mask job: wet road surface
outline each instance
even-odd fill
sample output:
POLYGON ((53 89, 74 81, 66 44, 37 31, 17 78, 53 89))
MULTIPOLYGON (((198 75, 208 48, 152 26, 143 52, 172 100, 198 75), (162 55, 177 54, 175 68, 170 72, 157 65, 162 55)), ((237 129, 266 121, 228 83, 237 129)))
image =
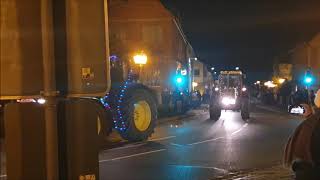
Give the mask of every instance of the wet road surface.
MULTIPOLYGON (((287 139, 301 121, 296 118, 284 113, 264 108, 255 108, 249 121, 243 121, 238 112, 227 111, 223 112, 219 121, 213 121, 209 119, 208 112, 198 111, 195 116, 178 120, 166 122, 159 125, 150 140, 146 142, 137 143, 115 142, 102 150, 99 155, 100 163, 100 179, 105 180, 164 180, 168 179, 172 180, 233 179, 257 179, 263 175, 273 179, 272 170, 280 171, 280 177, 288 178, 288 171, 282 171, 278 168, 281 163, 283 149, 287 139)), ((2 152, 2 165, 0 177, 1 180, 6 179, 4 164, 4 155, 2 152)))
POLYGON ((216 122, 208 119, 208 113, 201 113, 193 117, 177 121, 173 121, 162 124, 157 127, 156 132, 148 142, 121 145, 115 146, 111 149, 103 150, 100 154, 100 178, 104 180, 112 180, 131 179, 129 180, 157 179, 161 180, 166 179, 188 180, 215 179, 225 177, 229 179, 234 179, 229 175, 236 174, 238 178, 240 175, 234 172, 249 172, 254 169, 262 169, 276 166, 281 163, 283 149, 287 139, 301 121, 285 113, 258 108, 255 108, 250 120, 246 122, 242 120, 239 113, 229 111, 223 112, 220 120, 216 122))

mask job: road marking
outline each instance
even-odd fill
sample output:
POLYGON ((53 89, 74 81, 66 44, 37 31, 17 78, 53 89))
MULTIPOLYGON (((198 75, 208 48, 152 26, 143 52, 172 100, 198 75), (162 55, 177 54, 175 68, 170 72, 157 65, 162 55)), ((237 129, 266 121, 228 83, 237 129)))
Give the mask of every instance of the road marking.
POLYGON ((146 143, 137 143, 139 144, 134 144, 121 147, 113 148, 105 150, 102 152, 112 151, 116 150, 125 149, 137 147, 138 147, 148 144, 146 143))
POLYGON ((225 138, 223 137, 219 137, 217 138, 211 139, 197 142, 188 144, 186 145, 195 145, 209 142, 215 141, 221 139, 225 138))
MULTIPOLYGON (((188 145, 192 145, 190 146, 195 145, 196 145, 205 143, 214 141, 222 139, 226 139, 228 137, 217 137, 219 138, 215 138, 206 140, 193 143, 187 144, 188 145)), ((245 123, 243 126, 236 131, 232 133, 231 132, 231 136, 233 136, 237 134, 243 130, 244 128, 248 126, 248 123, 245 123)))
POLYGON ((175 146, 180 147, 186 147, 183 145, 174 143, 171 143, 169 144, 175 146))
POLYGON ((169 139, 176 138, 176 136, 170 136, 166 137, 158 138, 147 140, 150 141, 160 141, 169 139))
POLYGON ((119 157, 111 159, 101 160, 98 162, 101 163, 106 162, 119 160, 126 159, 139 156, 150 154, 160 152, 168 150, 166 149, 161 149, 157 150, 151 151, 140 153, 139 153, 131 155, 119 157))
POLYGON ((235 135, 242 131, 244 128, 248 126, 248 123, 244 124, 241 128, 236 131, 232 133, 231 132, 231 136, 235 135))
MULTIPOLYGON (((105 152, 117 150, 132 148, 143 146, 147 144, 147 142, 142 142, 144 143, 131 144, 130 146, 130 144, 126 146, 113 148, 105 150, 102 151, 105 152)), ((152 142, 161 141, 169 139, 176 138, 176 136, 169 136, 167 137, 157 138, 148 140, 148 142, 152 142)))

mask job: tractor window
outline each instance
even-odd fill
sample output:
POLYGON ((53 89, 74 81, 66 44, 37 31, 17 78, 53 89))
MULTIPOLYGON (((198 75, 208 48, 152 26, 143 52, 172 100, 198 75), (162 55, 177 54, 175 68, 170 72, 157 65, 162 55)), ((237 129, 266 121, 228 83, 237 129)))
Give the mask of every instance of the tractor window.
POLYGON ((241 76, 237 75, 230 75, 229 78, 229 86, 230 88, 234 88, 241 87, 241 76))
POLYGON ((220 87, 224 89, 224 88, 228 88, 228 75, 221 75, 219 79, 219 83, 220 87))
POLYGON ((221 75, 219 79, 219 81, 220 87, 224 89, 225 88, 235 88, 240 87, 242 83, 242 79, 241 76, 237 75, 221 75))
POLYGON ((196 77, 200 76, 200 70, 198 69, 194 69, 194 76, 198 76, 196 77))

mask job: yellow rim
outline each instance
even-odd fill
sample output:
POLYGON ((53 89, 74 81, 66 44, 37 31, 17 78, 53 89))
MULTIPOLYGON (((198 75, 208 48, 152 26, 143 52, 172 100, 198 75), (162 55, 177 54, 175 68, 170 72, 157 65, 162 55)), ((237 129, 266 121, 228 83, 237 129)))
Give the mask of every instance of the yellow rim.
POLYGON ((149 104, 145 101, 140 101, 134 104, 134 120, 135 126, 139 131, 143 131, 147 130, 151 122, 151 110, 149 104))

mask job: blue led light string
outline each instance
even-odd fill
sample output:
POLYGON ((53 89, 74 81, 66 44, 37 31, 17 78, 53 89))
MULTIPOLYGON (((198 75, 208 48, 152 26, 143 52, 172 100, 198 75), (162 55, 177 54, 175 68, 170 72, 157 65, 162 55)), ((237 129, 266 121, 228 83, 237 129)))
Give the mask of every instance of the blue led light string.
POLYGON ((123 86, 120 86, 120 91, 116 105, 116 116, 114 116, 114 120, 113 118, 115 124, 115 128, 121 131, 125 131, 127 129, 126 124, 123 117, 123 112, 121 111, 123 103, 123 99, 128 88, 132 83, 133 80, 131 70, 128 74, 128 77, 123 86))

